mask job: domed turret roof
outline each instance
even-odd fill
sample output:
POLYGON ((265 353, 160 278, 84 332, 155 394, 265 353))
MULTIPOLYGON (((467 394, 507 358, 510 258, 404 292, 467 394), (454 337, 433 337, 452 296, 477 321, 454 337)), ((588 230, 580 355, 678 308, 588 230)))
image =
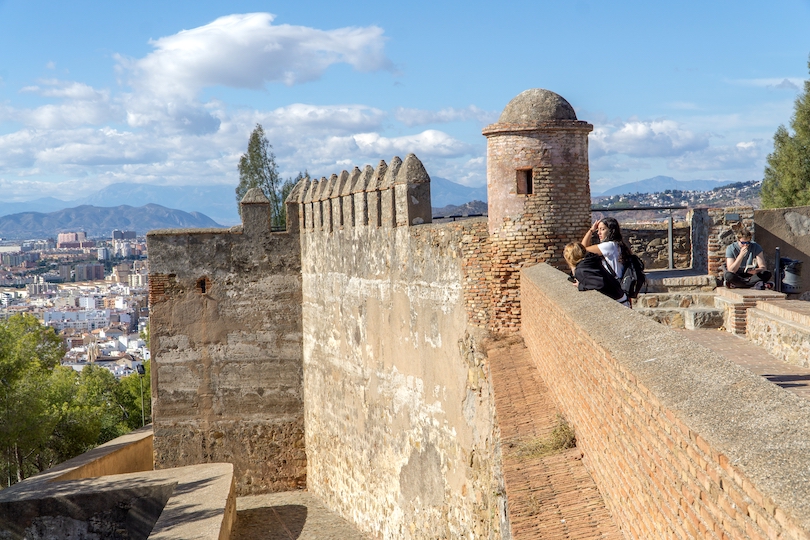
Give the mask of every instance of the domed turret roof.
POLYGON ((548 90, 537 88, 524 91, 514 98, 507 104, 499 118, 498 123, 515 123, 519 124, 545 122, 559 120, 578 120, 573 107, 560 95, 548 90))

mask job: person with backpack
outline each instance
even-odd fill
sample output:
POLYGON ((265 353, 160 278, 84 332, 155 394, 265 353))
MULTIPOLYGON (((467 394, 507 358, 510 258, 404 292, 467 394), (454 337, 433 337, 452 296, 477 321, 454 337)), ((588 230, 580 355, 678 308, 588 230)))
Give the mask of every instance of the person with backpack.
POLYGON ((631 307, 629 298, 622 289, 621 285, 614 275, 603 266, 601 257, 588 251, 581 243, 575 242, 566 245, 563 252, 564 258, 571 269, 573 277, 572 281, 577 285, 580 291, 595 290, 619 302, 627 307, 631 307))
POLYGON ((611 217, 606 217, 595 222, 584 235, 582 242, 588 252, 602 256, 604 265, 619 281, 625 293, 632 299, 636 298, 644 285, 646 281, 643 261, 631 251, 624 241, 618 221, 611 217), (593 245, 593 236, 595 232, 599 240, 599 244, 593 245))

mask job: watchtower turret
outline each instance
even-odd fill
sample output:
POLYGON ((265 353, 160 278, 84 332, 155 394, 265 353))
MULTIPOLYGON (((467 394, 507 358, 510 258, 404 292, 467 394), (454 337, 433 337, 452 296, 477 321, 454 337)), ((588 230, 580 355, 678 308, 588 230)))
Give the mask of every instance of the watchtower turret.
POLYGON ((520 326, 519 273, 523 266, 546 262, 562 269, 566 267, 562 254, 565 243, 579 240, 590 223, 590 195, 587 136, 594 126, 577 118, 573 107, 560 95, 544 89, 531 89, 521 93, 507 104, 497 123, 487 126, 482 132, 487 138, 488 227, 493 250, 492 329, 502 331, 516 331, 520 326))

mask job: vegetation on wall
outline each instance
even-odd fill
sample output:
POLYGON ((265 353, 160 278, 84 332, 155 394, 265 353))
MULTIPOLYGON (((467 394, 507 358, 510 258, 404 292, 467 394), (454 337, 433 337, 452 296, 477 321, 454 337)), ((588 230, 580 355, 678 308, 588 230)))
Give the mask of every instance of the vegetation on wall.
MULTIPOLYGON (((796 99, 794 112, 790 125, 793 135, 781 124, 774 136, 774 151, 768 156, 761 193, 763 208, 778 208, 810 205, 810 79, 804 82, 804 90, 796 99)), ((810 60, 807 67, 810 69, 810 60)))
POLYGON ((284 201, 299 180, 310 177, 306 172, 300 173, 294 178, 281 181, 272 147, 266 137, 262 125, 258 123, 249 138, 247 152, 241 156, 238 167, 240 180, 236 190, 236 200, 241 216, 241 207, 238 205, 249 189, 259 186, 270 202, 271 208, 271 226, 275 228, 284 228, 286 224, 286 208, 284 201))
POLYGON ((80 372, 60 365, 64 350, 60 339, 51 328, 44 326, 31 314, 11 316, 7 321, 0 321, 0 461, 0 485, 6 487, 73 457, 142 425, 143 421, 149 422, 151 413, 148 362, 143 380, 136 374, 118 380, 108 369, 90 364, 80 372), (143 383, 144 407, 142 418, 141 383, 143 383))

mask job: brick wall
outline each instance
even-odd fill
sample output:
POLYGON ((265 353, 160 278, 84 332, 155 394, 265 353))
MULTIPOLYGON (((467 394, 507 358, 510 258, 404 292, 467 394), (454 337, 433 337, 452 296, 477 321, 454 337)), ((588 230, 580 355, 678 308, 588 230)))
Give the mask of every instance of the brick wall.
POLYGON ((520 291, 520 268, 543 261, 563 269, 566 265, 562 255, 566 243, 580 240, 590 224, 590 201, 587 134, 592 128, 590 123, 575 121, 552 121, 535 125, 496 123, 484 129, 487 140, 488 207, 490 241, 492 248, 491 314, 490 329, 497 332, 513 332, 519 330, 521 318, 520 291), (521 170, 531 170, 532 194, 519 194, 517 175, 521 170))
POLYGON ((727 208, 713 208, 707 209, 708 216, 707 225, 709 230, 708 239, 708 273, 713 275, 718 274, 721 266, 725 264, 725 251, 728 245, 736 241, 736 237, 732 229, 732 225, 742 224, 754 233, 754 238, 756 242, 756 234, 754 228, 754 207, 729 207, 727 208), (740 221, 725 219, 730 214, 736 214, 740 216, 740 221))
POLYGON ((155 464, 158 469, 211 462, 229 462, 234 464, 237 492, 241 494, 302 488, 306 486, 306 457, 304 452, 302 374, 300 245, 298 235, 269 232, 268 204, 243 204, 243 226, 233 229, 151 231, 147 237, 150 261, 150 318, 155 464))
POLYGON ((544 264, 523 271, 522 298, 524 313, 523 336, 543 378, 575 430, 585 463, 627 538, 810 538, 810 487, 800 471, 810 471, 810 453, 806 452, 810 433, 810 412, 803 400, 695 344, 675 332, 617 304, 594 291, 581 293, 567 283, 563 274, 544 264))

